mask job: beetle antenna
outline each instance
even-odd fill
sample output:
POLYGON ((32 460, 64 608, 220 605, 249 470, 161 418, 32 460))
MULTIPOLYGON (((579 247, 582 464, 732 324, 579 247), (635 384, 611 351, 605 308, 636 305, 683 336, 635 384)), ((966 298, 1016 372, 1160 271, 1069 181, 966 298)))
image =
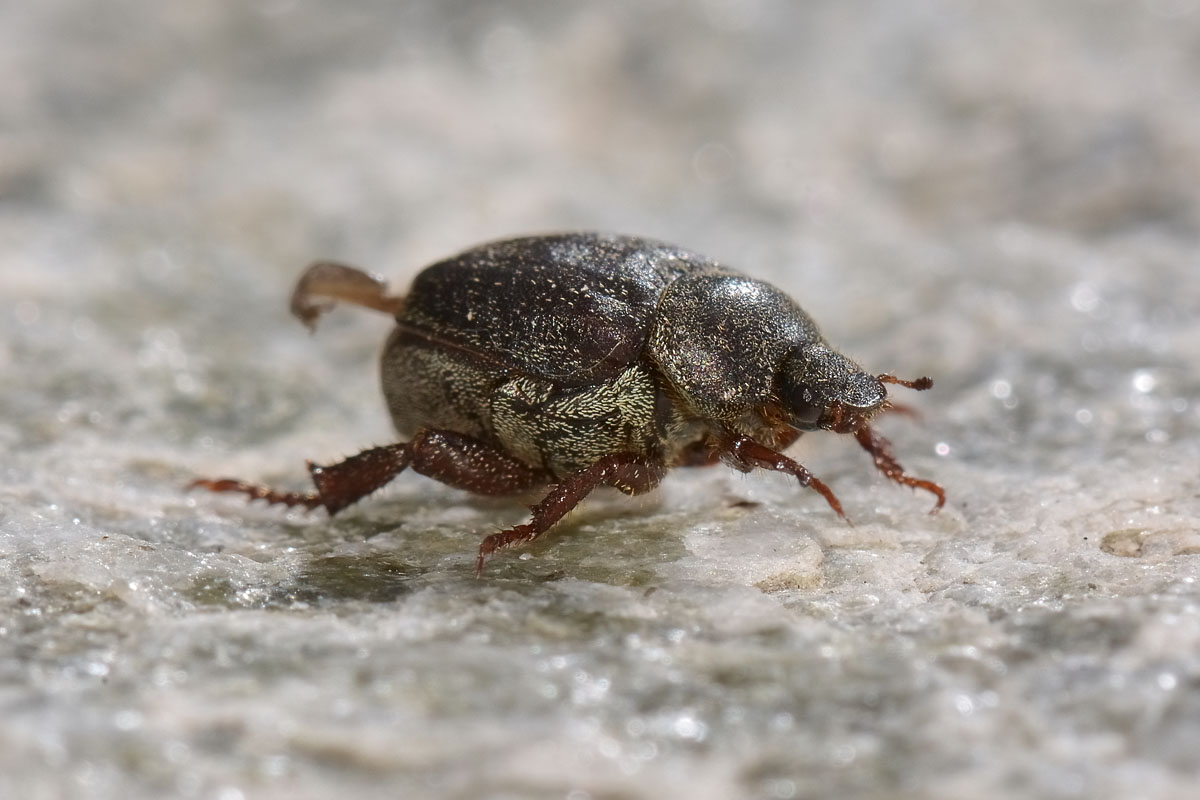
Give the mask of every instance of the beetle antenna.
POLYGON ((877 376, 878 381, 885 383, 901 385, 914 390, 922 391, 930 389, 934 383, 930 377, 921 377, 914 380, 905 380, 886 373, 877 376))
POLYGON ((318 318, 333 308, 339 300, 395 315, 401 311, 404 305, 404 298, 386 294, 386 285, 381 279, 356 268, 335 262, 321 261, 310 265, 302 275, 293 291, 290 304, 290 311, 311 330, 315 330, 318 318))

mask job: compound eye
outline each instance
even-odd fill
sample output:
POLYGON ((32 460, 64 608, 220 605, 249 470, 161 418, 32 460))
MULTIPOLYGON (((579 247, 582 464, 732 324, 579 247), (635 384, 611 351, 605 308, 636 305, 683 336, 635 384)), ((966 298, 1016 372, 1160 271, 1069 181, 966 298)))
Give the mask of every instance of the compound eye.
POLYGON ((819 402, 810 388, 802 386, 792 388, 784 399, 791 418, 790 423, 797 427, 814 426, 824 413, 824 404, 819 402))

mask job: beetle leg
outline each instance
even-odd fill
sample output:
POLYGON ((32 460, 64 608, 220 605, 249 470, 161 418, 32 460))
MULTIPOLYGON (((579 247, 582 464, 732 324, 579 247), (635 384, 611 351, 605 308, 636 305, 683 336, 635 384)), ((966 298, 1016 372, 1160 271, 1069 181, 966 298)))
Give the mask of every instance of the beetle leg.
POLYGON ((410 444, 413 470, 450 486, 479 494, 492 495, 515 494, 552 481, 551 475, 543 470, 531 467, 494 446, 455 432, 440 430, 425 430, 418 433, 410 444))
POLYGON ((246 494, 250 500, 260 499, 266 500, 268 504, 282 504, 290 507, 301 506, 311 511, 322 504, 320 496, 316 492, 303 493, 278 491, 265 486, 253 484, 237 479, 225 478, 221 479, 195 479, 185 487, 185 492, 200 488, 215 492, 236 492, 246 494))
POLYGON ((726 461, 734 467, 744 471, 759 468, 783 472, 790 474, 797 478, 802 486, 810 487, 822 495, 830 506, 842 520, 846 518, 839 500, 829 487, 817 478, 806 468, 792 459, 755 441, 748 437, 734 435, 723 444, 722 454, 726 461))
POLYGON ((283 492, 234 479, 199 479, 188 485, 187 489, 204 488, 216 492, 235 492, 246 494, 251 500, 262 499, 271 504, 282 504, 290 507, 301 506, 309 510, 322 506, 332 515, 383 486, 409 466, 412 456, 409 444, 394 444, 364 451, 331 466, 307 464, 317 491, 306 493, 283 492))
POLYGON ((532 518, 530 522, 487 536, 480 545, 476 562, 476 575, 481 575, 487 557, 496 550, 533 540, 542 534, 574 508, 594 489, 601 485, 613 486, 630 495, 648 491, 657 485, 667 470, 665 466, 643 456, 621 453, 602 457, 590 466, 566 478, 553 487, 543 500, 531 508, 532 518))
POLYGON ((359 269, 335 262, 321 261, 310 265, 300 278, 293 292, 290 303, 290 311, 313 331, 319 317, 333 308, 337 300, 349 302, 372 309, 395 315, 403 308, 403 297, 386 295, 386 284, 381 280, 359 269))
POLYGON ((348 506, 383 487, 410 465, 413 455, 411 444, 400 443, 366 450, 333 465, 323 466, 308 463, 309 471, 323 505, 331 516, 348 506))
POLYGON ((309 463, 308 467, 317 491, 306 493, 283 492, 234 479, 196 480, 186 488, 204 488, 217 492, 237 492, 245 494, 251 499, 263 499, 269 503, 313 509, 322 505, 331 516, 384 486, 407 468, 451 486, 480 494, 509 494, 519 492, 547 481, 550 477, 544 471, 532 468, 492 446, 466 436, 448 431, 426 430, 418 433, 411 441, 369 449, 333 465, 322 466, 309 463))
POLYGON ((869 425, 864 425, 853 434, 862 448, 873 456, 875 467, 888 478, 898 483, 928 491, 937 497, 937 501, 930 513, 935 515, 945 504, 945 493, 942 487, 931 481, 915 478, 904 473, 903 469, 893 455, 890 441, 876 432, 869 425))

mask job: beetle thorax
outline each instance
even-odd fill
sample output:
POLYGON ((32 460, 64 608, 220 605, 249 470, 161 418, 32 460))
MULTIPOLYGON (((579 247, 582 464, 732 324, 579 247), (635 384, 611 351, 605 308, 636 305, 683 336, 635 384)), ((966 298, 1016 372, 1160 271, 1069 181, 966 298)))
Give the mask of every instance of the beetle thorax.
POLYGON ((698 417, 733 426, 777 401, 777 376, 783 360, 791 351, 809 344, 824 344, 814 323, 790 298, 771 286, 736 273, 715 271, 681 278, 666 288, 660 301, 647 352, 680 399, 698 417))

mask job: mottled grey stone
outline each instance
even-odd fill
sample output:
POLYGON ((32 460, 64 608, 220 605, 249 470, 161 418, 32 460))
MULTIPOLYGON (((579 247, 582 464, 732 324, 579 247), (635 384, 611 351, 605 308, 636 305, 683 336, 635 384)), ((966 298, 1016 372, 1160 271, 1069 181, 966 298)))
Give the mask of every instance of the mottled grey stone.
POLYGON ((204 2, 42 0, 0 5, 0 798, 803 798, 1193 798, 1200 750, 1200 105, 1195 101, 1200 10, 1192 0, 692 2, 204 2), (886 483, 846 437, 808 435, 790 452, 838 493, 854 525, 841 523, 818 496, 779 476, 681 469, 646 499, 600 493, 536 546, 496 556, 481 581, 471 574, 478 539, 523 517, 518 503, 478 500, 412 475, 334 520, 181 491, 192 477, 228 474, 303 489, 305 457, 324 462, 391 439, 374 363, 388 327, 384 319, 337 312, 311 337, 285 310, 293 279, 316 256, 360 264, 403 286, 421 266, 481 241, 525 233, 586 227, 671 240, 785 288, 813 315, 832 344, 871 370, 934 377, 934 390, 906 397, 922 416, 881 422, 906 468, 947 486, 948 507, 928 517, 929 498, 886 483))

